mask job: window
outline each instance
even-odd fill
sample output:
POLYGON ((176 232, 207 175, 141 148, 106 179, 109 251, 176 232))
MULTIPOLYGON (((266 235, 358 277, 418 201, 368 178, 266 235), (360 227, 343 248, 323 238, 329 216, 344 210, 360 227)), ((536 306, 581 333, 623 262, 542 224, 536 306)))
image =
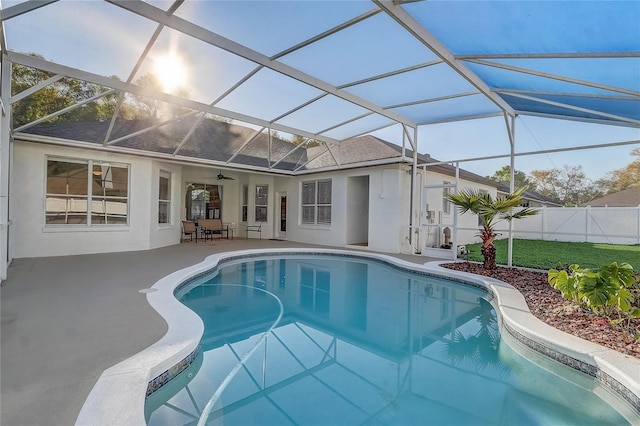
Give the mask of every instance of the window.
POLYGON ((161 171, 159 179, 159 199, 158 222, 160 224, 167 224, 171 222, 170 212, 171 210, 171 173, 161 171))
POLYGON ((301 200, 302 206, 302 224, 331 224, 331 216, 332 180, 320 180, 318 181, 308 181, 302 183, 302 195, 301 200))
MULTIPOLYGON (((443 189, 443 214, 451 215, 451 204, 447 197, 451 194, 451 189, 452 188, 446 187, 444 188, 443 189)), ((451 184, 451 182, 444 181, 442 184, 447 185, 451 184)))
POLYGON ((187 187, 186 214, 187 220, 197 221, 201 219, 217 219, 221 218, 222 199, 222 186, 197 183, 190 183, 187 187))
POLYGON ((45 224, 112 225, 126 225, 128 221, 128 181, 129 169, 128 165, 116 164, 90 160, 81 160, 59 159, 49 158, 47 162, 45 224))
POLYGON ((247 223, 248 219, 248 185, 243 185, 242 191, 242 221, 247 223))
POLYGON ((267 222, 268 193, 268 185, 256 185, 255 198, 255 222, 267 222))

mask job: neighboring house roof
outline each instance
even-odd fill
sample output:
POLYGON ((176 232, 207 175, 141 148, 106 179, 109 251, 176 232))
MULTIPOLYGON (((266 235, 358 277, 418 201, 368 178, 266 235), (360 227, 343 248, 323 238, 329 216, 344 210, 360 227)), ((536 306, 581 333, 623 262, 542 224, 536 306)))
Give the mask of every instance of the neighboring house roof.
MULTIPOLYGON (((268 168, 270 164, 278 162, 274 168, 278 170, 311 170, 337 166, 336 161, 341 165, 360 165, 371 160, 395 159, 399 162, 405 162, 413 157, 413 151, 407 148, 402 158, 402 147, 370 135, 362 136, 331 145, 331 152, 323 145, 303 149, 292 143, 274 136, 271 140, 270 153, 268 133, 263 132, 253 139, 255 129, 208 118, 203 120, 196 126, 197 118, 192 116, 178 119, 158 127, 160 120, 150 119, 116 121, 110 136, 111 146, 168 154, 173 154, 190 131, 190 136, 177 152, 179 158, 189 157, 230 163, 229 165, 245 165, 268 168)), ((72 141, 79 141, 102 145, 111 122, 86 122, 41 124, 27 128, 22 133, 72 141)), ((498 186, 496 182, 460 168, 459 175, 462 179, 494 187, 498 186)), ((447 164, 428 166, 426 170, 455 177, 455 167, 447 164)), ((437 162, 428 155, 418 153, 418 162, 422 164, 437 162)))
POLYGON ((613 193, 586 203, 585 205, 596 207, 608 206, 611 207, 636 207, 640 206, 640 189, 630 188, 619 192, 613 193))
MULTIPOLYGON (((558 202, 553 199, 538 193, 538 192, 527 190, 523 195, 524 199, 536 202, 546 206, 553 206, 562 207, 562 204, 558 202)), ((497 190, 498 194, 510 194, 510 186, 509 182, 503 182, 505 181, 499 183, 497 190)))

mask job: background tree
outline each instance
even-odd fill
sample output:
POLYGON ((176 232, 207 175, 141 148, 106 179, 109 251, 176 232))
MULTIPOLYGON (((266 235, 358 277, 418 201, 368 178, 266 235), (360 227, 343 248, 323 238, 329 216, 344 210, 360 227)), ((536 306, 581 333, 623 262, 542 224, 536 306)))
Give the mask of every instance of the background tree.
MULTIPOLYGON (((535 186, 529 179, 525 173, 519 170, 514 170, 514 187, 517 188, 528 187, 528 189, 535 191, 535 186)), ((507 165, 496 171, 493 175, 486 177, 497 182, 504 182, 509 183, 511 178, 510 173, 511 170, 509 165, 507 165)))
POLYGON ((566 206, 580 205, 603 195, 603 191, 599 188, 597 184, 587 177, 581 166, 572 166, 564 165, 562 169, 534 170, 531 173, 531 182, 535 184, 538 192, 566 206))
POLYGON ((635 160, 625 167, 610 172, 602 179, 597 182, 607 193, 613 193, 632 188, 640 189, 640 147, 632 150, 630 154, 635 157, 635 160))
MULTIPOLYGON (((130 94, 127 98, 127 103, 132 106, 127 111, 134 116, 127 119, 134 119, 151 118, 156 119, 160 118, 165 119, 178 117, 192 111, 188 108, 164 102, 151 97, 134 94, 130 94)), ((139 77, 134 83, 139 86, 150 91, 158 93, 164 92, 162 85, 156 75, 152 73, 148 73, 139 77)), ((187 89, 183 87, 174 92, 176 96, 187 98, 189 93, 187 89)))
MULTIPOLYGON (((16 128, 71 106, 108 90, 106 87, 71 78, 65 77, 12 104, 13 127, 16 128)), ((186 114, 190 109, 174 105, 170 105, 154 99, 138 95, 127 94, 118 112, 118 118, 129 120, 145 118, 168 118, 175 117, 186 114)), ((113 93, 86 104, 80 106, 48 120, 51 123, 110 120, 114 114, 116 105, 120 94, 113 93)), ((14 63, 12 71, 12 97, 51 77, 53 74, 14 63)), ((135 80, 137 85, 158 92, 163 90, 154 74, 146 74, 135 80)), ((183 88, 178 91, 178 96, 187 97, 189 92, 183 88)), ((117 79, 116 75, 111 77, 117 79)), ((39 55, 32 55, 41 58, 39 55)))
MULTIPOLYGON (((16 102, 12 106, 13 127, 16 128, 40 118, 47 116, 103 92, 109 89, 98 85, 66 77, 16 102)), ((51 118, 49 122, 69 122, 99 120, 110 118, 115 110, 116 94, 111 94, 92 102, 71 110, 59 116, 51 118)), ((14 63, 12 75, 12 97, 53 76, 50 73, 20 65, 14 63)))
MULTIPOLYGON (((300 135, 293 135, 293 136, 290 141, 292 143, 296 145, 299 145, 303 143, 309 139, 300 135)), ((321 143, 315 140, 311 140, 306 144, 304 148, 305 148, 313 147, 321 145, 319 144, 321 143)))

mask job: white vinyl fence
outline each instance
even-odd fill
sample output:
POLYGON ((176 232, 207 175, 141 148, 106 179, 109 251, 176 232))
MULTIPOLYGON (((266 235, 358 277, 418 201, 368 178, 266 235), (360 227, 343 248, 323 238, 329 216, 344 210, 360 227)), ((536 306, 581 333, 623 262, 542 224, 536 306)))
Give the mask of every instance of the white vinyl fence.
MULTIPOLYGON (((636 207, 547 207, 539 208, 537 215, 513 221, 514 238, 549 240, 573 242, 587 242, 631 245, 640 243, 640 206, 636 207)), ((508 236, 508 224, 501 223, 498 230, 504 238, 508 236)))

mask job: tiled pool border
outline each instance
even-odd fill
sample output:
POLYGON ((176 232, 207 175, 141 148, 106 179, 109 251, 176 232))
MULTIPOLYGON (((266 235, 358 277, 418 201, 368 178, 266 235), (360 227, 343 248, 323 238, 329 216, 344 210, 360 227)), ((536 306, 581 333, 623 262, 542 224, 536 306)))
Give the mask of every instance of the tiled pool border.
POLYGON ((167 384, 191 365, 195 360, 199 354, 200 350, 200 346, 199 346, 186 357, 150 381, 148 382, 146 394, 147 399, 152 394, 167 384))
MULTIPOLYGON (((486 293, 486 298, 500 311, 501 329, 527 347, 558 362, 596 378, 605 387, 626 401, 639 417, 640 415, 640 399, 637 393, 630 389, 613 375, 599 367, 573 357, 555 348, 544 335, 537 340, 529 336, 528 329, 512 319, 505 310, 514 310, 513 306, 505 305, 501 298, 510 299, 515 291, 522 300, 513 302, 517 307, 515 311, 528 314, 527 321, 540 322, 554 333, 566 334, 543 323, 530 313, 521 294, 511 286, 503 282, 439 267, 439 264, 449 262, 431 262, 424 264, 413 263, 387 255, 363 252, 354 252, 326 249, 289 249, 285 250, 267 249, 265 250, 248 250, 216 254, 208 257, 205 261, 167 276, 154 285, 165 289, 169 286, 173 297, 169 304, 175 306, 175 294, 196 281, 208 275, 217 268, 229 262, 267 257, 300 256, 308 256, 319 255, 374 260, 404 272, 424 276, 452 281, 478 289, 486 293)), ((171 381, 192 364, 199 354, 199 338, 192 343, 187 355, 180 357, 178 361, 171 364, 170 359, 179 353, 177 349, 161 365, 169 364, 151 379, 147 379, 144 399, 171 381)), ((640 389, 640 361, 624 359, 624 363, 637 369, 636 374, 628 374, 623 367, 614 365, 621 359, 613 355, 615 351, 578 339, 581 343, 576 353, 590 359, 596 351, 614 374, 618 372, 628 380, 636 390, 640 389), (592 347, 598 348, 595 352, 592 347)), ((110 383, 97 392, 92 391, 83 408, 76 424, 80 424, 88 419, 95 419, 97 423, 104 423, 104 417, 99 416, 107 411, 114 413, 114 409, 108 410, 99 402, 100 407, 93 407, 99 399, 118 385, 110 383)), ((130 413, 119 414, 118 418, 136 419, 129 424, 144 424, 144 403, 139 408, 132 403, 130 413)), ((150 303, 164 316, 161 308, 156 307, 152 301, 159 305, 159 293, 149 293, 147 297, 150 303)), ((170 330, 167 334, 185 325, 167 320, 170 330)), ((103 375, 111 369, 122 370, 120 364, 107 370, 103 375)), ((183 343, 181 352, 189 346, 189 342, 183 343)), ((99 388, 102 375, 94 389, 99 388)), ((163 343, 162 339, 152 347, 163 343)), ((162 344, 161 349, 166 349, 162 344)))

